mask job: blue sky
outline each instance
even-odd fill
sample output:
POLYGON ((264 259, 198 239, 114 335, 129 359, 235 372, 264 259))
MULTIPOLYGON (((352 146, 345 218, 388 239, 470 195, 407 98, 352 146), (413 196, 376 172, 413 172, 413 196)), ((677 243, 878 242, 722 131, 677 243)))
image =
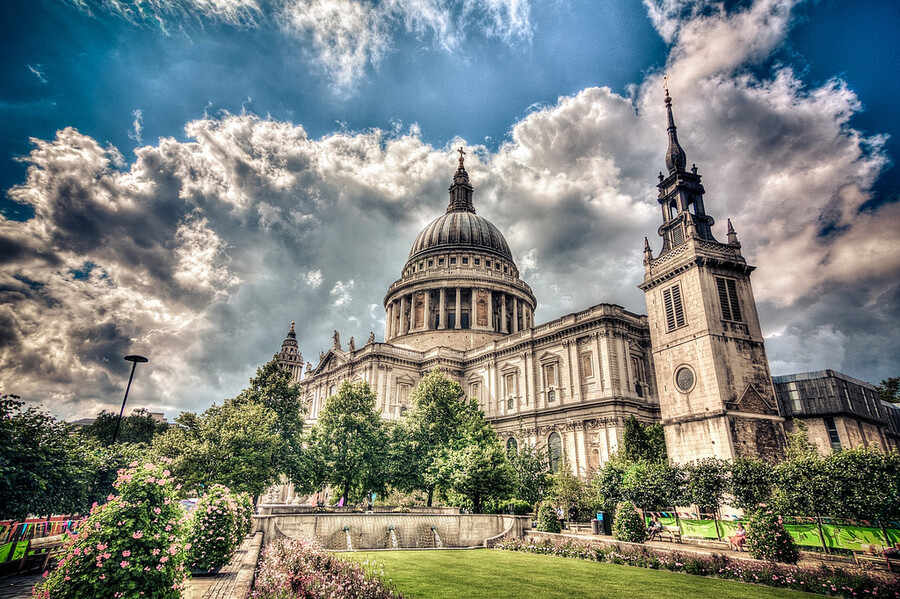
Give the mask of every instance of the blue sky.
POLYGON ((665 0, 598 2, 522 0, 153 0, 136 6, 125 0, 10 0, 3 5, 0 110, 0 215, 0 338, 0 384, 64 416, 85 416, 115 405, 127 367, 120 356, 136 350, 151 356, 140 402, 172 414, 233 396, 278 348, 291 320, 298 320, 301 350, 313 362, 336 326, 344 338, 383 334, 382 294, 399 273, 415 233, 443 210, 457 145, 469 146, 476 207, 506 234, 525 279, 536 291, 541 322, 603 301, 642 312, 640 248, 645 234, 658 250, 654 173, 663 167, 662 75, 669 72, 682 145, 705 177, 708 210, 721 222, 730 215, 757 271, 754 283, 774 374, 831 367, 872 382, 898 374, 896 309, 900 306, 897 189, 900 122, 892 105, 900 95, 900 5, 893 1, 769 0, 718 3, 665 0))

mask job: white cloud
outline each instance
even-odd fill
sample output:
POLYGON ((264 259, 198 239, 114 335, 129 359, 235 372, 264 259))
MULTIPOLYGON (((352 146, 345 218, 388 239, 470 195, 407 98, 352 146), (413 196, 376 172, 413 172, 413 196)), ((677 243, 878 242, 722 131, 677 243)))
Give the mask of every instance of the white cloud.
POLYGON ((143 114, 141 109, 137 109, 133 111, 134 120, 132 126, 132 130, 128 132, 128 137, 139 144, 143 142, 142 138, 143 122, 143 114))
POLYGON ((31 73, 35 75, 42 84, 46 84, 48 81, 42 65, 41 64, 31 65, 25 65, 31 73))
POLYGON ((346 282, 341 281, 337 281, 330 291, 330 295, 333 299, 333 305, 337 307, 349 305, 352 300, 351 291, 355 285, 354 281, 352 279, 346 282))
MULTIPOLYGON (((163 409, 198 409, 237 392, 258 365, 275 352, 290 320, 296 320, 300 345, 308 356, 328 347, 332 329, 360 340, 383 328, 382 297, 399 273, 416 233, 441 212, 456 161, 452 148, 469 144, 468 168, 475 190, 475 207, 503 231, 539 301, 538 322, 605 301, 643 312, 641 242, 647 234, 658 252, 655 174, 662 167, 666 138, 660 74, 651 73, 629 99, 604 88, 590 88, 533 111, 512 126, 509 140, 496 153, 455 138, 442 149, 422 142, 420 131, 341 131, 312 140, 301 126, 243 114, 200 119, 186 125, 189 142, 168 138, 137 149, 134 164, 121 171, 122 154, 70 128, 61 130, 53 140, 34 140, 26 179, 9 196, 34 208, 35 218, 21 223, 0 219, 0 385, 66 415, 87 415, 116 404, 124 378, 122 355, 135 352, 151 356, 140 383, 148 401, 163 409), (341 279, 325 286, 324 271, 341 279)), ((676 26, 670 68, 679 136, 690 160, 699 164, 707 191, 706 208, 719 221, 714 234, 724 238, 724 219, 731 216, 750 262, 759 266, 753 278, 767 330, 783 331, 770 347, 774 365, 854 368, 867 359, 886 369, 900 357, 889 333, 900 303, 899 207, 895 202, 863 210, 886 160, 880 138, 855 131, 848 120, 860 107, 855 94, 838 80, 808 89, 793 71, 777 66, 768 77, 752 77, 689 38, 702 25, 691 22, 676 26), (685 67, 699 57, 704 68, 685 67)), ((785 24, 772 2, 762 1, 734 15, 722 11, 696 17, 717 34, 742 29, 752 20, 764 39, 777 39, 785 24), (772 20, 749 17, 765 10, 772 20)), ((736 34, 734 53, 754 60, 757 42, 736 34)))

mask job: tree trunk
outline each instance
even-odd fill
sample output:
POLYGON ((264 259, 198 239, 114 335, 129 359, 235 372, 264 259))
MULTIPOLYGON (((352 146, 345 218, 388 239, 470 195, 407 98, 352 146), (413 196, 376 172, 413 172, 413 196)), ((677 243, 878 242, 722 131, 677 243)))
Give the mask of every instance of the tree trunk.
POLYGON ((826 543, 822 526, 821 522, 821 518, 820 514, 816 511, 816 520, 821 543, 824 550, 826 554, 830 554, 830 550, 826 543))
POLYGON ((717 540, 721 540, 721 535, 717 516, 718 508, 715 508, 713 512, 714 522, 717 538, 717 540))
POLYGON ((349 502, 349 497, 350 481, 348 480, 344 482, 343 487, 343 492, 342 497, 343 497, 345 501, 344 505, 347 505, 349 502))
POLYGON ((430 508, 432 507, 434 488, 430 488, 428 489, 427 502, 427 507, 430 508))

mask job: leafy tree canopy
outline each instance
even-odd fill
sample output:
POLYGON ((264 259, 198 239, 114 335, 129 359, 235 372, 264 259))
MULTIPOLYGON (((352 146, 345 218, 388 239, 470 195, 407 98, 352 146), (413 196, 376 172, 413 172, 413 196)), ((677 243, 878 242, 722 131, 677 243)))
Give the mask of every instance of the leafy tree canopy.
POLYGON ((793 419, 794 430, 786 433, 787 440, 786 457, 788 461, 805 456, 819 456, 818 448, 809 440, 806 424, 801 420, 797 419, 793 419))
POLYGON ((900 403, 900 377, 892 377, 882 380, 880 384, 876 386, 880 399, 893 403, 900 403))
POLYGON ((549 456, 546 447, 527 443, 520 438, 515 449, 508 451, 507 456, 515 474, 516 485, 514 496, 532 505, 543 499, 545 493, 550 487, 550 477, 549 456))
POLYGON ((645 424, 640 423, 634 416, 630 416, 625 422, 625 429, 623 434, 624 456, 627 460, 634 461, 662 462, 666 461, 667 457, 663 428, 661 423, 645 424))
POLYGON ((770 503, 774 492, 775 476, 774 467, 758 458, 737 457, 731 467, 731 483, 730 492, 733 498, 731 502, 734 506, 751 512, 757 510, 761 505, 770 503))
POLYGON ((329 484, 338 489, 349 500, 361 500, 369 490, 383 494, 386 482, 385 465, 388 437, 388 430, 375 408, 376 396, 366 382, 351 383, 344 381, 335 395, 327 399, 308 437, 308 460, 319 465, 314 471, 317 484, 329 484))
MULTIPOLYGON (((157 434, 164 432, 169 427, 166 423, 157 421, 146 409, 142 408, 133 411, 131 415, 123 417, 116 443, 142 443, 149 444, 157 434)), ((118 420, 118 415, 105 410, 100 412, 92 424, 82 427, 79 432, 83 435, 94 438, 103 446, 111 445, 118 420)))

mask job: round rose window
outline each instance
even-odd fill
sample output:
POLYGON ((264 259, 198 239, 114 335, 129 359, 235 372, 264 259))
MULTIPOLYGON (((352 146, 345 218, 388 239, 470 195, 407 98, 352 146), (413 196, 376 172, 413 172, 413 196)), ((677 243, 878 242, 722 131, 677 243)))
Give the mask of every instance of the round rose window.
POLYGON ((683 392, 687 392, 691 390, 695 382, 694 373, 689 367, 683 366, 676 371, 675 378, 677 387, 683 392))

